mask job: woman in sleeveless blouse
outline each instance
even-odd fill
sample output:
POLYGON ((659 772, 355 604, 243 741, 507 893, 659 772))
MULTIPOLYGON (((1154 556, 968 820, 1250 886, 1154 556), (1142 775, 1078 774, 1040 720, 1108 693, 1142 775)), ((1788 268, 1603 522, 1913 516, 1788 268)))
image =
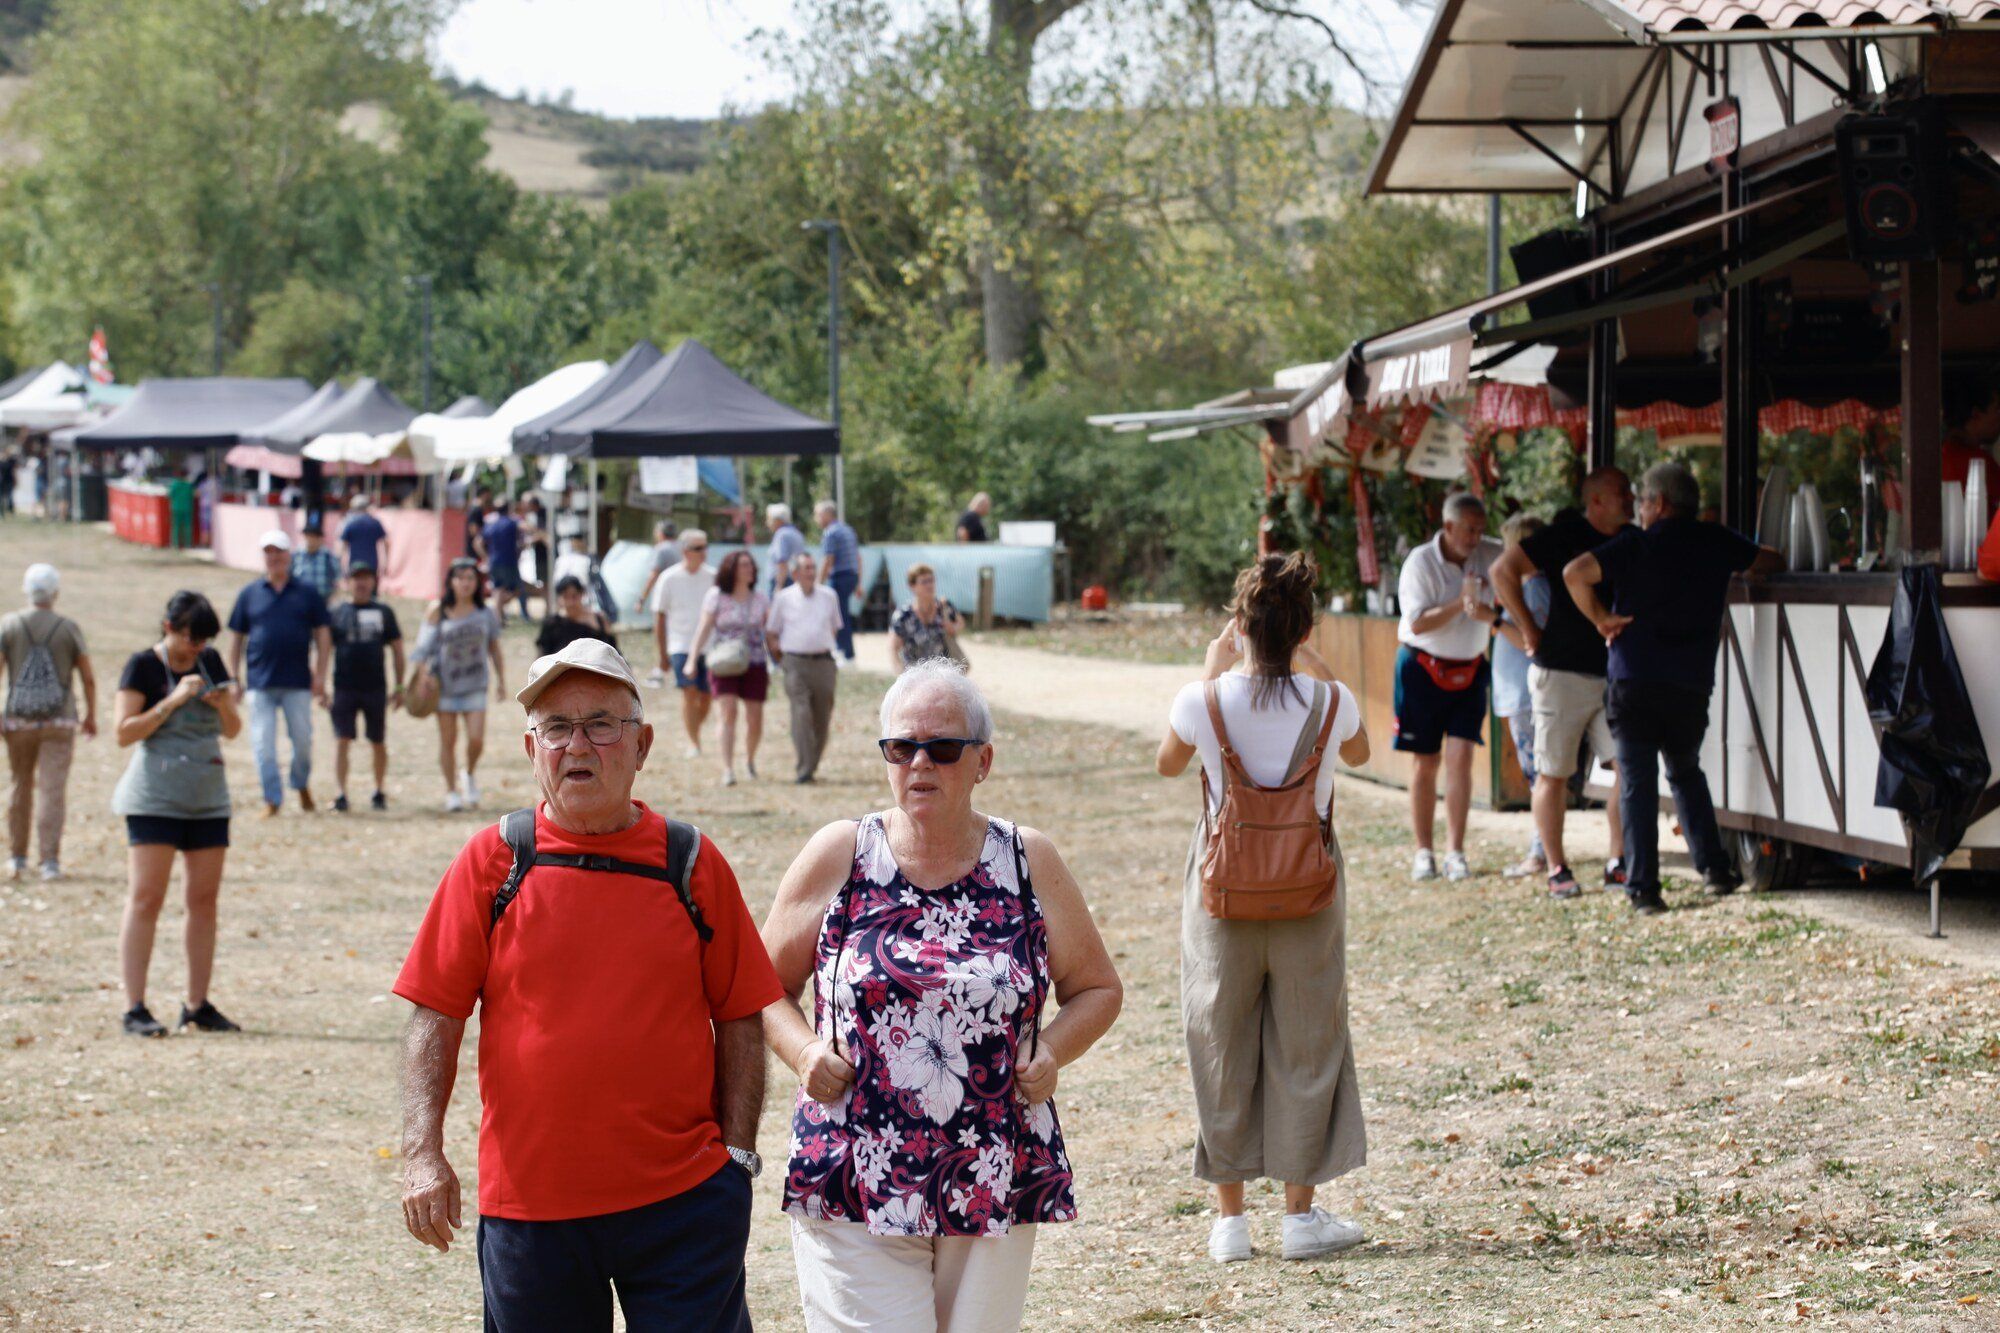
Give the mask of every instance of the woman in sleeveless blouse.
MULTIPOLYGON (((1275 787, 1302 776, 1329 709, 1335 713, 1330 738, 1348 765, 1365 764, 1370 747, 1353 694, 1335 680, 1309 642, 1316 614, 1316 568, 1307 555, 1267 556, 1238 577, 1231 619, 1208 648, 1203 678, 1180 691, 1156 763, 1162 776, 1178 777, 1198 754, 1203 760, 1203 801, 1183 880, 1182 1005, 1197 1112, 1194 1174, 1217 1187, 1219 1216, 1209 1235, 1210 1257, 1219 1263, 1248 1259, 1253 1254, 1245 1211, 1245 1182, 1262 1178, 1283 1182, 1285 1199, 1281 1252, 1286 1259, 1313 1259, 1351 1247, 1363 1239, 1359 1226, 1313 1206, 1315 1188, 1365 1163, 1365 1131, 1348 1028, 1344 940, 1347 879, 1342 865, 1332 905, 1302 919, 1261 921, 1216 919, 1204 907, 1200 871, 1209 818, 1220 806, 1224 772, 1206 691, 1213 682, 1230 749, 1252 783, 1275 787)), ((1331 822, 1332 755, 1324 755, 1314 795, 1335 864, 1343 865, 1331 822)))
POLYGON ((913 666, 892 684, 882 704, 882 745, 895 807, 821 829, 788 870, 762 934, 789 996, 765 1012, 767 1042, 801 1080, 784 1185, 807 1329, 970 1332, 1019 1328, 1037 1226, 1076 1218, 1071 1169, 1054 1100, 1060 1069, 1077 1059, 1111 1027, 1122 1001, 1120 982, 1076 882, 1044 835, 974 810, 972 796, 993 765, 990 709, 956 663, 933 660, 913 666), (797 1002, 809 977, 815 991, 810 1022, 797 1002), (1061 1011, 1044 1021, 1051 996, 1061 1011))

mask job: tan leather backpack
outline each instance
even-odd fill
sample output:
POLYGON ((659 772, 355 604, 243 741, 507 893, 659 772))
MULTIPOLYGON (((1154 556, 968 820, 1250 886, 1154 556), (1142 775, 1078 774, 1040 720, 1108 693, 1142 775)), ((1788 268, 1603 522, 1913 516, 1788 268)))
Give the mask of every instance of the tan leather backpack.
MULTIPOLYGON (((1330 825, 1315 808, 1317 777, 1337 712, 1338 692, 1331 687, 1314 745, 1283 785, 1267 788, 1252 782, 1229 741, 1218 700, 1216 681, 1205 683, 1205 699, 1223 761, 1221 809, 1208 817, 1206 845, 1200 869, 1204 907, 1212 917, 1227 920, 1294 920, 1311 916, 1331 905, 1338 886, 1339 864, 1329 851, 1330 825)), ((1204 810, 1208 800, 1204 775, 1204 810)))

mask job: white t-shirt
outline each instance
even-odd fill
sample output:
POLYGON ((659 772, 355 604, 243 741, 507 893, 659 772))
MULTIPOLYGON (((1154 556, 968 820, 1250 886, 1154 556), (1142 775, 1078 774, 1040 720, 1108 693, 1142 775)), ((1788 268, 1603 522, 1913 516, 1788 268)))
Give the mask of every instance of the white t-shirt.
MULTIPOLYGON (((1282 689, 1279 699, 1260 709, 1251 706, 1256 679, 1236 671, 1218 678, 1218 702, 1231 743, 1251 781, 1271 787, 1283 782, 1313 701, 1325 697, 1326 684, 1308 675, 1296 674, 1290 678, 1297 691, 1282 689)), ((1197 681, 1181 688, 1170 709, 1170 727, 1183 742, 1195 746, 1207 775, 1210 809, 1220 808, 1222 755, 1205 702, 1203 682, 1197 681)), ((1316 807, 1323 816, 1330 809, 1337 748, 1360 730, 1362 722, 1357 701, 1345 684, 1335 684, 1338 700, 1335 720, 1316 783, 1316 807)))
POLYGON ((667 651, 671 654, 688 652, 698 628, 705 594, 716 585, 716 569, 704 563, 699 569, 690 572, 683 561, 666 570, 655 582, 646 608, 651 615, 665 615, 666 622, 667 651))
POLYGON ((1399 640, 1404 644, 1439 658, 1462 661, 1484 656, 1492 636, 1489 623, 1460 614, 1441 627, 1421 634, 1413 629, 1415 618, 1441 605, 1461 603, 1463 579, 1471 575, 1481 584, 1481 601, 1494 605, 1489 569, 1504 549, 1499 541, 1484 537, 1461 566, 1444 556, 1441 532, 1411 552, 1402 566, 1397 587, 1400 610, 1399 640))
POLYGON ((840 617, 837 595, 825 584, 816 584, 809 599, 800 585, 794 582, 779 591, 772 600, 766 627, 777 639, 778 646, 783 653, 817 654, 834 652, 840 617))

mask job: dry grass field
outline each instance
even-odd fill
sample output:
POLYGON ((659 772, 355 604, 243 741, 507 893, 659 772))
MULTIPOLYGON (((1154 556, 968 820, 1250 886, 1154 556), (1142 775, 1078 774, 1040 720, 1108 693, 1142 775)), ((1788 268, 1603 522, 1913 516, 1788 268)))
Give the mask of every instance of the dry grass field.
MULTIPOLYGON (((1372 1160, 1325 1195, 1368 1228, 1368 1247, 1309 1266, 1275 1260, 1277 1199, 1254 1195, 1255 1261, 1219 1270, 1204 1258, 1209 1198, 1188 1173, 1192 1128, 1177 1004, 1178 879, 1194 788, 1152 776, 1149 746, 1126 733, 1005 714, 990 808, 1048 831, 1085 884, 1127 982, 1125 1015, 1097 1051, 1064 1074, 1060 1093, 1085 1220, 1045 1231, 1029 1308, 1032 1328, 1582 1328, 1617 1319, 1648 1330, 1810 1325, 1934 1330, 2000 1327, 2000 983, 1991 972, 1920 960, 1754 897, 1710 903, 1678 890, 1671 915, 1645 921, 1602 894, 1558 906, 1491 874, 1457 885, 1407 883, 1398 801, 1344 781, 1339 819, 1349 857, 1352 1007, 1372 1160)), ((119 1035, 115 934, 124 892, 122 831, 106 804, 122 758, 106 738, 82 746, 73 782, 65 880, 0 885, 0 1328, 437 1329, 478 1324, 478 1278, 469 1245, 441 1257, 409 1240, 399 1223, 393 1061, 405 1007, 388 989, 438 873, 475 827, 530 795, 510 708, 496 712, 484 814, 440 813, 430 725, 394 720, 390 812, 239 820, 226 879, 215 1000, 248 1029, 242 1036, 136 1041, 119 1035)), ((731 857, 760 915, 790 857, 819 823, 883 803, 886 790, 867 742, 879 676, 847 676, 828 779, 804 792, 772 777, 725 791, 668 736, 640 788, 646 800, 701 824, 731 857)), ((0 580, 39 556, 65 568, 64 609, 84 620, 107 692, 125 655, 147 644, 166 595, 193 585, 225 606, 244 575, 75 530, 0 522, 0 580)), ((758 1326, 796 1329, 795 1285, 774 1172, 761 1181, 749 1265, 758 1326)), ((166 1014, 180 991, 179 908, 170 905, 153 971, 155 1008, 166 1014)), ((447 1145, 470 1191, 475 1120, 469 1045, 447 1145)), ((791 1080, 776 1069, 762 1148, 781 1157, 791 1080)), ((239 811, 257 802, 247 745, 228 750, 239 811)), ((1473 847, 1475 865, 1497 869, 1515 849, 1492 838, 1473 847)), ((330 736, 322 730, 314 785, 330 798, 330 736)), ((764 771, 781 774, 786 741, 778 721, 764 771)), ((518 629, 507 640, 517 681, 529 646, 518 629)))

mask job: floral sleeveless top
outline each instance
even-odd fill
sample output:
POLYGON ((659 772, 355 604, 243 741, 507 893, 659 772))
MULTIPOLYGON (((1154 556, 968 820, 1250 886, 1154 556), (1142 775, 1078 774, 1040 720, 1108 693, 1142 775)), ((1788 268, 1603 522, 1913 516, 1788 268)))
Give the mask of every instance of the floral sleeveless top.
POLYGON ((873 1234, 976 1237, 1006 1234, 1011 1225, 1073 1220, 1072 1175, 1052 1100, 1024 1108, 1014 1086, 1014 1069, 1032 1057, 1050 984, 1045 926, 1014 825, 991 818, 979 864, 961 880, 935 892, 915 889, 896 865, 881 813, 861 820, 849 882, 828 906, 819 935, 815 971, 814 1030, 833 1041, 857 1074, 845 1097, 828 1106, 799 1093, 784 1191, 784 1210, 817 1219, 863 1222, 873 1234))

